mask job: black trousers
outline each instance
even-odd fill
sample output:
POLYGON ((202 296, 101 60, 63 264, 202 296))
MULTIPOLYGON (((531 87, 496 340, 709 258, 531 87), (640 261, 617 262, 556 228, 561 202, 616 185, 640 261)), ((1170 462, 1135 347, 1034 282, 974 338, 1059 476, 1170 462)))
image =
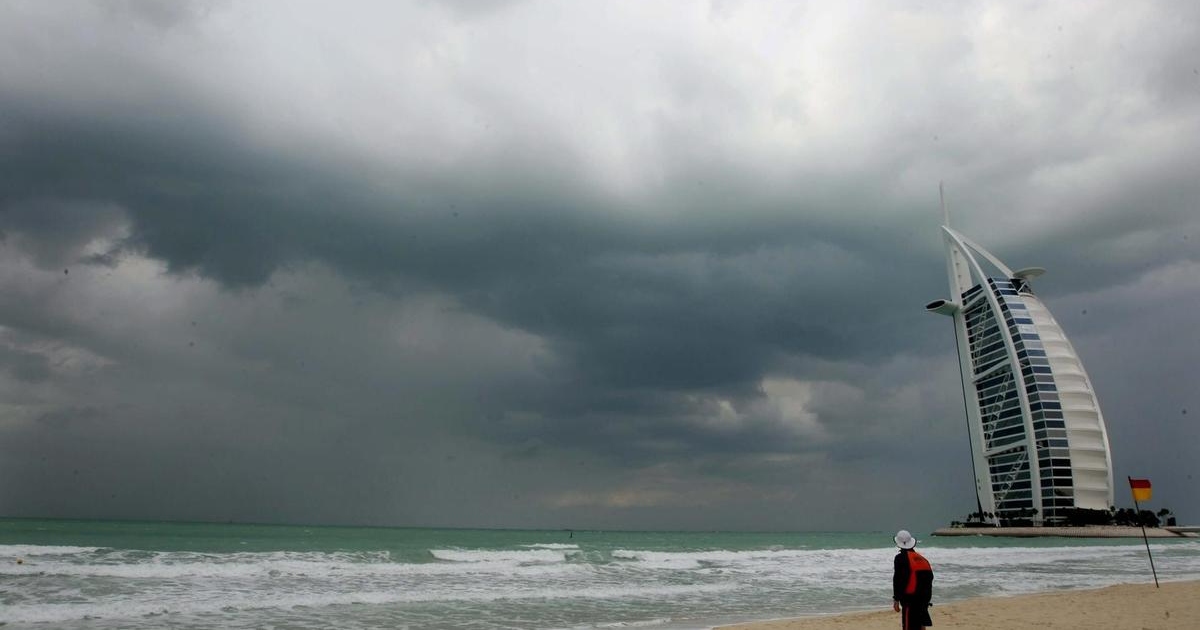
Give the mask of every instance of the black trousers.
POLYGON ((901 603, 901 618, 903 630, 915 630, 933 625, 929 613, 929 608, 928 604, 915 604, 901 603))

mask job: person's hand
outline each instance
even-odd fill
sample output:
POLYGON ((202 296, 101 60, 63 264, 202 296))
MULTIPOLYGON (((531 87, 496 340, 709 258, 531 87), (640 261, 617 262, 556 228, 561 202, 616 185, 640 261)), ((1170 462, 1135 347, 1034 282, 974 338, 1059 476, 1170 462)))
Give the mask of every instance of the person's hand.
POLYGON ((893 608, 894 612, 900 612, 901 608, 899 602, 895 600, 893 600, 893 608))

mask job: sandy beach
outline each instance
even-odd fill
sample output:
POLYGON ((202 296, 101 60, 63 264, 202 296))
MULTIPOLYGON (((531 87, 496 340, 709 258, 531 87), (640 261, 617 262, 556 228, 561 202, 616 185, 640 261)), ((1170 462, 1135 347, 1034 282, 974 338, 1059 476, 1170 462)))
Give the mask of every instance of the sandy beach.
MULTIPOLYGON (((931 614, 935 628, 952 628, 968 630, 981 630, 998 628, 1076 630, 1090 630, 1114 628, 1132 628, 1148 630, 1200 628, 1200 581, 1163 583, 1157 590, 1153 583, 1119 585, 1093 590, 1078 590, 1007 597, 973 599, 932 607, 931 614)), ((832 629, 893 630, 898 627, 898 617, 887 602, 881 611, 722 626, 720 630, 828 630, 832 629)))

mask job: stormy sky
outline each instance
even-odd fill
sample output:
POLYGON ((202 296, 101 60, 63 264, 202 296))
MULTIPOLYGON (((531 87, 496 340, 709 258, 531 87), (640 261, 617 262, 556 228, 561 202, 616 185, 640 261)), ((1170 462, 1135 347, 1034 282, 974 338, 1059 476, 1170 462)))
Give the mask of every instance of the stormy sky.
POLYGON ((787 530, 935 528, 974 509, 974 493, 950 319, 924 313, 923 304, 947 293, 937 184, 944 182, 952 224, 1013 267, 1047 266, 1035 288, 1070 336, 1094 383, 1109 427, 1119 505, 1129 504, 1125 475, 1151 477, 1157 507, 1200 521, 1200 333, 1200 4, 1169 2, 470 2, 260 2, 110 0, 91 2, 8 2, 0 6, 0 515, 492 527, 787 530))

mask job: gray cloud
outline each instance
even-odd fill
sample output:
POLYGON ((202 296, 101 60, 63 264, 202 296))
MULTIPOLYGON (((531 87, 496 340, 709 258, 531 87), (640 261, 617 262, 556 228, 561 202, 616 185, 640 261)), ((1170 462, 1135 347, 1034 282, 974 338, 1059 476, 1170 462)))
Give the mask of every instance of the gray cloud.
MULTIPOLYGON (((681 527, 887 527, 906 506, 894 497, 912 476, 931 484, 917 506, 932 527, 971 507, 959 392, 949 325, 920 307, 945 292, 935 185, 946 179, 953 223, 1016 267, 1039 263, 1052 269, 1037 287, 1078 345, 1109 413, 1119 473, 1178 456, 1195 431, 1176 421, 1157 438, 1129 428, 1137 408, 1177 421, 1188 404, 1189 347, 1162 335, 1141 339, 1134 331, 1178 329, 1197 292, 1185 273, 1196 264, 1196 143, 1178 142, 1200 126, 1183 58, 1195 48, 1194 25, 1164 5, 1077 14, 1064 7, 1034 17, 986 2, 951 8, 877 7, 869 20, 856 9, 612 5, 609 11, 515 2, 498 8, 411 3, 333 14, 327 6, 109 3, 68 18, 53 7, 12 8, 0 31, 0 332, 0 389, 8 397, 6 478, 36 481, 0 487, 0 501, 22 514, 528 526, 681 527), (1124 375, 1130 356, 1142 357, 1146 378, 1124 375)), ((1190 485, 1163 481, 1181 507, 1190 485)))
POLYGON ((227 8, 228 3, 223 0, 185 0, 175 1, 153 0, 102 0, 99 4, 114 20, 133 20, 160 29, 172 29, 193 23, 206 17, 215 9, 227 8))

